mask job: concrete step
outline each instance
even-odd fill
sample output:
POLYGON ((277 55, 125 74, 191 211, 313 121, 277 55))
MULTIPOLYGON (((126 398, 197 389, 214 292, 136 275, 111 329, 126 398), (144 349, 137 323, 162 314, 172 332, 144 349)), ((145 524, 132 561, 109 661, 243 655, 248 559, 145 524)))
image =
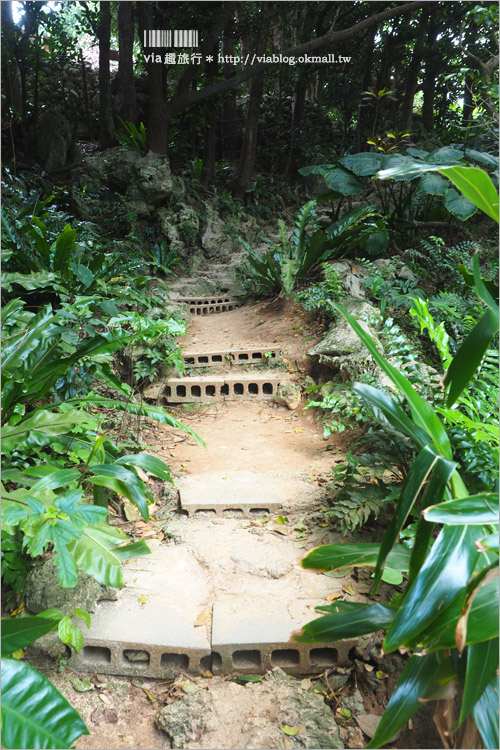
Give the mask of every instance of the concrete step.
POLYGON ((257 517, 281 511, 286 515, 295 501, 303 497, 310 487, 306 482, 277 474, 255 473, 229 470, 223 474, 215 472, 207 472, 182 478, 177 481, 180 497, 180 508, 190 516, 199 515, 211 515, 221 517, 257 517))
POLYGON ((242 301, 233 297, 228 297, 223 295, 219 296, 215 295, 211 296, 183 296, 171 295, 170 299, 172 302, 185 304, 189 306, 189 312, 193 315, 204 315, 231 311, 242 305, 242 301))
POLYGON ((197 368, 214 366, 223 364, 236 365, 252 365, 272 362, 280 358, 283 354, 282 349, 275 345, 254 347, 242 349, 233 349, 210 351, 184 350, 183 355, 183 360, 186 367, 197 368))
POLYGON ((279 386, 289 382, 288 377, 275 371, 257 374, 249 373, 242 373, 238 375, 209 375, 197 377, 177 378, 172 378, 164 383, 155 383, 145 389, 143 398, 164 401, 169 404, 194 403, 211 403, 218 400, 237 401, 271 400, 275 395, 279 386))
POLYGON ((332 593, 341 593, 346 580, 311 574, 298 568, 296 561, 304 547, 290 538, 273 535, 257 536, 235 519, 180 519, 174 526, 176 543, 165 544, 155 539, 148 541, 152 554, 126 564, 124 572, 125 587, 118 592, 118 601, 101 601, 92 615, 91 628, 84 633, 84 647, 78 655, 73 651, 68 663, 71 668, 82 671, 170 679, 182 670, 197 675, 209 668, 213 674, 263 673, 277 665, 290 674, 319 673, 333 666, 346 666, 354 641, 320 644, 299 644, 291 640, 292 633, 317 616, 314 607, 325 603, 332 593))

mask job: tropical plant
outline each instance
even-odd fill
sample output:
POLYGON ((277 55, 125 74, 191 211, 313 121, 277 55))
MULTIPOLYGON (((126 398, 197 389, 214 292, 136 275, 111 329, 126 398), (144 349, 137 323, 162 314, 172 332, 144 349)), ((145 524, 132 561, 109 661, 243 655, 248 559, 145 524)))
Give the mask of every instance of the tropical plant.
MULTIPOLYGON (((368 385, 356 383, 350 387, 376 409, 395 431, 411 439, 418 453, 402 487, 395 511, 381 544, 332 545, 320 547, 306 555, 302 563, 304 568, 331 570, 367 565, 375 567, 372 592, 375 596, 386 565, 409 573, 403 596, 387 604, 338 602, 317 609, 326 615, 306 625, 296 639, 300 642, 332 641, 385 629, 384 653, 401 650, 411 654, 369 747, 374 748, 386 744, 417 710, 420 700, 438 699, 437 719, 448 713, 448 725, 457 736, 456 746, 461 746, 460 736, 477 728, 484 747, 498 748, 498 564, 498 492, 469 493, 454 458, 450 438, 439 414, 383 356, 369 335, 345 309, 339 308, 372 356, 406 401, 409 415, 393 397, 368 385), (410 557, 398 540, 410 513, 415 513, 419 501, 420 513, 410 557), (455 697, 461 696, 459 716, 453 717, 455 697)), ((472 378, 493 337, 498 331, 498 298, 494 299, 490 286, 480 277, 478 257, 474 258, 473 288, 488 308, 476 327, 477 337, 467 337, 445 372, 446 407, 451 409, 472 378)), ((482 175, 475 181, 476 174, 466 170, 465 176, 459 172, 458 183, 470 179, 465 185, 469 195, 492 216, 496 216, 499 196, 493 196, 482 175)), ((440 350, 445 351, 441 332, 440 350)), ((469 742, 479 742, 469 733, 469 742)), ((450 734, 442 740, 450 744, 450 734)))
POLYGON ((118 119, 123 129, 122 131, 116 131, 115 135, 120 144, 130 150, 135 150, 144 153, 147 147, 147 137, 146 128, 143 122, 140 123, 139 128, 131 121, 125 122, 121 117, 117 116, 118 119))
POLYGON ((249 244, 240 239, 241 244, 248 251, 248 256, 242 267, 242 273, 247 279, 247 285, 259 294, 282 293, 289 298, 298 280, 305 278, 309 272, 329 259, 343 257, 361 245, 370 251, 386 246, 387 238, 382 217, 371 207, 351 210, 332 223, 320 220, 316 213, 317 200, 311 200, 302 206, 296 217, 291 237, 289 237, 284 222, 279 220, 280 243, 271 247, 270 251, 260 254, 251 248, 249 244))
MULTIPOLYGON (((64 643, 71 642, 78 652, 83 644, 82 632, 72 624, 69 617, 56 610, 48 610, 38 615, 2 620, 1 650, 2 660, 1 670, 2 688, 2 745, 7 748, 67 748, 83 734, 90 733, 81 717, 48 679, 22 660, 22 649, 49 632, 57 630, 64 643)), ((73 610, 72 615, 82 617, 90 624, 90 617, 82 610, 73 610)))

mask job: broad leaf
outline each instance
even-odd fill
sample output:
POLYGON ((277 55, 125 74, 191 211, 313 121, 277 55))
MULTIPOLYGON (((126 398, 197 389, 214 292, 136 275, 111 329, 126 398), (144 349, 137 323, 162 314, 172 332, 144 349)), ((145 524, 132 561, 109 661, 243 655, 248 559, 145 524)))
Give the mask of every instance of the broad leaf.
POLYGON ((89 415, 75 409, 71 409, 63 413, 50 411, 43 409, 39 409, 15 425, 11 426, 6 425, 1 428, 2 444, 2 452, 7 454, 19 447, 27 438, 30 432, 34 431, 49 435, 54 435, 65 434, 73 430, 76 425, 88 422, 89 415))
POLYGON ((385 162, 385 155, 369 152, 361 152, 361 153, 345 156, 340 160, 343 166, 352 171, 355 175, 362 176, 370 176, 375 174, 385 162))
POLYGON ((24 648, 45 634, 56 629, 58 625, 58 620, 51 618, 41 618, 37 616, 28 616, 19 618, 3 618, 1 630, 1 651, 2 657, 9 655, 20 649, 24 648))
POLYGON ((437 174, 431 173, 426 173, 420 177, 416 183, 415 183, 418 189, 427 194, 434 195, 445 195, 449 188, 449 183, 437 174))
POLYGON ((452 181, 455 186, 460 190, 467 199, 498 223, 499 219, 499 196, 488 174, 482 169, 471 167, 454 166, 452 167, 441 167, 445 176, 452 181))
POLYGON ((390 740, 408 721, 420 706, 420 699, 424 699, 432 684, 439 665, 439 657, 435 654, 430 654, 423 656, 412 656, 406 664, 374 735, 367 748, 377 748, 387 744, 390 740))
POLYGON ((389 652, 401 647, 412 649, 420 642, 420 635, 467 584, 479 555, 474 543, 480 535, 480 531, 476 527, 458 526, 444 526, 430 551, 416 579, 407 591, 384 641, 384 651, 389 652))
POLYGON ((498 494, 494 493, 485 493, 452 500, 426 508, 423 512, 424 517, 429 521, 451 525, 460 525, 471 524, 480 525, 495 524, 499 523, 499 503, 498 494))
POLYGON ((171 471, 167 464, 166 464, 159 458, 143 453, 139 453, 137 454, 128 454, 119 458, 115 461, 115 465, 117 464, 129 466, 138 466, 154 475, 155 476, 166 481, 172 482, 171 471))
POLYGON ((449 212, 461 220, 465 221, 477 212, 477 207, 462 194, 459 193, 453 189, 449 189, 446 194, 444 200, 444 205, 449 212))
POLYGON ((409 381, 381 355, 374 341, 360 325, 358 321, 341 306, 331 302, 332 306, 344 316, 380 367, 407 399, 414 421, 419 428, 428 434, 446 458, 452 459, 450 442, 444 426, 436 413, 432 408, 414 389, 409 381))
POLYGON ((70 747, 75 740, 83 734, 89 734, 87 727, 79 715, 49 681, 24 662, 7 657, 2 659, 1 671, 2 675, 2 740, 3 746, 10 749, 29 748, 60 748, 64 750, 70 747))
POLYGON ((387 628, 391 623, 395 613, 394 608, 380 604, 368 604, 353 602, 336 602, 327 606, 315 607, 319 611, 328 613, 304 626, 300 635, 295 636, 294 640, 301 643, 334 642, 341 639, 352 638, 372 632, 387 628))
POLYGON ((119 588, 123 587, 122 563, 123 559, 130 559, 150 553, 149 549, 144 541, 130 545, 121 546, 128 538, 118 530, 104 523, 100 523, 84 529, 81 536, 74 542, 69 547, 77 566, 93 577, 101 584, 119 588))
MULTIPOLYGON (((375 567, 380 549, 380 544, 364 543, 355 544, 347 543, 321 546, 310 551, 303 559, 301 563, 303 568, 327 571, 344 569, 356 566, 362 566, 375 567)), ((386 566, 394 570, 407 571, 410 563, 411 551, 401 545, 396 545, 386 558, 386 566)))
POLYGON ((467 664, 460 715, 460 724, 470 714, 479 699, 498 670, 499 660, 499 637, 493 639, 470 645, 467 650, 467 664))
POLYGON ((145 520, 149 520, 148 501, 145 493, 146 489, 144 483, 139 478, 135 472, 123 466, 114 464, 112 465, 102 464, 104 465, 95 465, 90 467, 93 476, 88 476, 87 480, 92 483, 107 487, 127 498, 137 506, 141 514, 145 520))
POLYGON ((363 192, 363 186, 354 175, 340 168, 337 168, 329 170, 325 170, 322 174, 328 187, 345 196, 358 194, 363 192))
POLYGON ((488 750, 495 750, 500 746, 499 739, 499 710, 498 706, 499 688, 499 680, 498 675, 494 675, 473 709, 473 716, 482 739, 484 747, 488 750))

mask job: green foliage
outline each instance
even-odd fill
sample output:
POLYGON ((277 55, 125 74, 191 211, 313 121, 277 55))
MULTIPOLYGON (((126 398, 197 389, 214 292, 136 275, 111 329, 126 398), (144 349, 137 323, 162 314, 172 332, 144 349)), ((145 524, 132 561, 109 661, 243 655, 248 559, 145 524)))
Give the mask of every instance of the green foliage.
POLYGON ((334 312, 329 304, 330 300, 339 302, 347 295, 343 285, 341 277, 335 266, 329 263, 323 263, 321 267, 324 281, 312 285, 295 295, 294 299, 302 305, 306 311, 310 312, 312 311, 323 310, 329 315, 334 312))
MULTIPOLYGON (((404 397, 411 415, 410 419, 392 397, 367 385, 353 384, 352 389, 380 411, 393 428, 411 438, 418 454, 402 486, 394 515, 381 543, 377 545, 352 545, 350 564, 367 565, 376 557, 373 593, 376 592, 384 568, 398 548, 397 541, 409 515, 419 501, 421 513, 408 566, 408 581, 405 593, 384 624, 387 630, 383 647, 385 652, 404 649, 414 653, 400 677, 388 706, 369 747, 381 747, 409 719, 419 705, 419 700, 428 697, 439 698, 443 682, 441 678, 443 668, 461 684, 463 695, 459 724, 476 707, 479 716, 488 686, 495 680, 498 666, 498 610, 491 622, 477 621, 477 627, 472 628, 474 604, 492 576, 497 575, 498 553, 481 546, 481 539, 498 527, 498 517, 489 496, 470 496, 453 459, 450 441, 438 414, 412 387, 409 381, 381 355, 369 335, 347 311, 339 308, 380 367, 404 397), (438 517, 444 525, 434 541, 431 535, 438 517), (456 650, 455 655, 449 654, 450 642, 449 634, 456 650), (472 676, 480 673, 482 677, 479 681, 472 676)), ((305 626, 298 640, 304 642, 327 641, 352 635, 349 622, 333 616, 327 624, 319 620, 305 626)), ((339 569, 346 566, 346 545, 331 545, 308 553, 302 566, 326 570, 339 569)), ((488 733, 480 719, 478 727, 485 743, 489 742, 488 733)), ((374 617, 368 632, 380 629, 380 620, 374 617)), ((372 604, 363 605, 365 618, 370 621, 372 604)), ((485 284, 476 281, 476 285, 482 292, 485 284)), ((462 377, 464 387, 470 378, 462 377)), ((476 350, 482 351, 480 341, 476 350)))
POLYGON ((248 257, 241 269, 249 287, 258 294, 283 293, 288 299, 298 281, 306 277, 309 272, 329 259, 336 257, 343 257, 361 244, 366 245, 378 234, 383 222, 379 214, 370 207, 350 211, 332 223, 323 221, 318 218, 316 211, 317 202, 312 200, 302 206, 296 217, 291 237, 288 236, 284 222, 279 220, 280 245, 272 245, 270 250, 262 254, 254 250, 245 241, 239 240, 248 253, 248 257))
POLYGON ((115 135, 121 145, 130 150, 135 150, 144 153, 147 147, 147 137, 146 128, 143 122, 140 123, 139 128, 132 122, 130 121, 125 122, 121 117, 117 116, 118 119, 123 129, 122 131, 116 131, 115 135))
MULTIPOLYGON (((2 656, 2 745, 7 748, 67 748, 83 734, 89 734, 87 727, 79 715, 53 685, 33 668, 19 659, 10 656, 47 633, 57 629, 64 642, 79 646, 81 635, 79 629, 72 625, 70 618, 55 610, 49 610, 36 616, 3 620, 1 644, 2 656), (80 633, 80 638, 75 634, 80 633)), ((72 614, 85 619, 88 625, 88 614, 82 610, 74 610, 72 614)))

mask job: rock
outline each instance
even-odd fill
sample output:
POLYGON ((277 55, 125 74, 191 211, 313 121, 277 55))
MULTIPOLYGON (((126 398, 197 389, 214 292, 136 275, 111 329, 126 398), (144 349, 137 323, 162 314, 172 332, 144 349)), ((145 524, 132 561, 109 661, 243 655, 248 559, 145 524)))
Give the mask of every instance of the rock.
POLYGON ((285 384, 279 386, 273 398, 273 402, 286 406, 291 410, 295 410, 300 405, 302 392, 300 386, 293 384, 285 384))
POLYGON ((209 258, 221 257, 232 251, 232 244, 224 234, 223 228, 224 226, 223 221, 209 202, 205 201, 204 204, 206 212, 205 227, 201 239, 201 243, 204 250, 209 258))
POLYGON ((36 561, 27 576, 25 595, 26 608, 32 613, 37 614, 47 609, 59 609, 65 614, 70 614, 73 609, 81 608, 90 612, 95 611, 97 602, 103 599, 117 600, 117 591, 110 587, 99 584, 94 578, 79 570, 78 583, 74 588, 61 588, 55 564, 52 557, 47 557, 36 561))
MULTIPOLYGON (((369 714, 363 714, 355 717, 357 723, 365 735, 370 739, 373 737, 382 717, 381 715, 369 714)), ((397 739, 400 734, 399 730, 387 743, 392 743, 397 740, 397 739)))
POLYGON ((36 139, 36 147, 37 157, 48 172, 64 167, 67 161, 67 157, 72 143, 72 132, 71 127, 67 119, 60 113, 45 110, 39 117, 38 129, 36 139))
POLYGON ((362 696, 358 689, 355 689, 353 693, 349 696, 341 699, 342 708, 346 708, 351 711, 352 715, 356 716, 365 714, 365 710, 362 696))
POLYGON ((288 677, 280 668, 275 668, 259 682, 242 685, 215 679, 203 684, 196 692, 191 693, 163 708, 156 716, 157 726, 167 733, 173 748, 216 748, 223 750, 242 748, 253 750, 260 748, 293 748, 340 749, 344 747, 330 709, 319 694, 307 692, 298 680, 288 677), (298 728, 297 734, 286 736, 280 729, 285 726, 298 728))
MULTIPOLYGON (((309 356, 317 358, 320 363, 337 372, 342 382, 348 382, 355 379, 365 373, 378 374, 379 369, 375 362, 360 339, 343 316, 333 321, 325 338, 308 351, 309 356)), ((370 336, 376 340, 375 334, 361 318, 378 313, 377 309, 368 303, 363 301, 350 298, 344 301, 344 306, 357 320, 361 326, 370 336)))
POLYGON ((352 265, 346 262, 334 262, 332 265, 339 275, 341 279, 343 287, 349 296, 356 299, 365 299, 366 295, 364 286, 362 285, 362 281, 366 274, 358 270, 358 273, 354 273, 352 265))

